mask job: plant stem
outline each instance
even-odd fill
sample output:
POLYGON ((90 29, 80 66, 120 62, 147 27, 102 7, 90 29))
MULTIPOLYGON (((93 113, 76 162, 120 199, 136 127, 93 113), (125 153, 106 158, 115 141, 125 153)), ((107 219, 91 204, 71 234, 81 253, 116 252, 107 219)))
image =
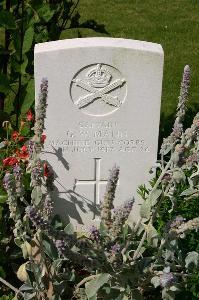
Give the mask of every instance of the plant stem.
POLYGON ((79 3, 79 0, 76 0, 78 1, 74 4, 72 5, 74 5, 71 9, 71 10, 68 15, 66 20, 63 19, 63 21, 60 27, 60 35, 61 33, 64 29, 67 29, 65 28, 68 22, 71 18, 73 14, 79 3))
MULTIPOLYGON (((3 64, 3 74, 7 75, 8 67, 9 55, 8 48, 9 50, 10 38, 10 34, 8 30, 6 28, 5 30, 5 35, 4 39, 5 43, 5 52, 3 64)), ((4 93, 0 93, 0 111, 3 111, 4 109, 5 94, 4 93)), ((6 11, 9 12, 10 10, 11 5, 11 1, 10 0, 6 0, 6 11)))
MULTIPOLYGON (((169 168, 171 164, 172 160, 170 159, 160 175, 154 186, 150 192, 148 197, 150 197, 151 193, 157 188, 160 183, 166 172, 169 168)), ((142 239, 141 239, 139 244, 138 247, 134 253, 133 257, 133 261, 135 261, 144 242, 147 234, 146 230, 145 228, 145 232, 143 234, 142 239)), ((149 220, 148 224, 153 222, 154 218, 156 215, 158 211, 157 208, 153 213, 149 220)), ((159 202, 158 207, 159 208, 163 198, 164 198, 164 196, 168 191, 169 187, 169 185, 164 193, 164 194, 159 202)), ((137 230, 141 222, 142 218, 140 218, 137 223, 134 230, 136 229, 137 230)))
POLYGON ((19 294, 23 295, 23 294, 20 290, 16 288, 4 279, 1 277, 0 278, 0 282, 1 282, 12 290, 17 294, 19 294))
POLYGON ((93 275, 89 276, 80 281, 77 285, 76 288, 78 288, 85 283, 91 280, 96 278, 97 275, 93 275))
MULTIPOLYGON (((21 20, 20 37, 20 63, 19 61, 20 66, 21 66, 23 59, 23 48, 24 30, 23 22, 24 14, 24 0, 18 1, 21 2, 21 20)), ((16 127, 18 128, 19 119, 20 109, 20 101, 22 85, 22 79, 21 72, 20 70, 19 76, 18 93, 17 92, 16 103, 16 127)))
POLYGON ((141 239, 139 244, 135 252, 134 251, 133 260, 134 262, 136 260, 138 256, 142 246, 146 238, 147 233, 145 229, 144 235, 143 233, 142 239, 141 239))

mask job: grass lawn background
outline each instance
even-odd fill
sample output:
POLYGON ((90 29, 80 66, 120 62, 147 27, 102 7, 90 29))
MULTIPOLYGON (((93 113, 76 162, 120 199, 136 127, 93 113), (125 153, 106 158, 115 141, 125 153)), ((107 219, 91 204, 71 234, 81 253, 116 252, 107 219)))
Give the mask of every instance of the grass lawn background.
MULTIPOLYGON (((189 64, 191 68, 191 86, 188 107, 188 111, 184 126, 189 126, 194 116, 199 110, 199 0, 80 0, 77 9, 80 15, 80 24, 88 20, 93 20, 106 29, 107 33, 94 32, 94 30, 81 28, 77 29, 70 29, 62 32, 61 39, 67 38, 99 36, 103 36, 141 40, 158 43, 162 45, 165 54, 163 85, 160 130, 160 140, 170 133, 173 123, 175 111, 178 99, 181 79, 184 65, 189 64)), ((0 40, 3 40, 3 32, 0 31, 0 40)))
MULTIPOLYGON (((81 16, 80 22, 84 22, 88 19, 92 19, 96 21, 100 24, 104 24, 106 29, 109 34, 96 33, 88 29, 80 29, 79 31, 83 37, 96 36, 107 36, 121 38, 126 38, 149 41, 161 44, 164 50, 165 56, 163 86, 161 116, 161 125, 160 123, 161 136, 168 134, 171 129, 178 97, 183 68, 185 64, 189 64, 191 68, 191 86, 188 107, 188 118, 185 120, 188 126, 193 116, 199 109, 199 0, 104 0, 80 0, 78 10, 81 16)), ((71 37, 75 37, 75 32, 77 36, 77 30, 69 32, 62 33, 62 38, 71 37)))

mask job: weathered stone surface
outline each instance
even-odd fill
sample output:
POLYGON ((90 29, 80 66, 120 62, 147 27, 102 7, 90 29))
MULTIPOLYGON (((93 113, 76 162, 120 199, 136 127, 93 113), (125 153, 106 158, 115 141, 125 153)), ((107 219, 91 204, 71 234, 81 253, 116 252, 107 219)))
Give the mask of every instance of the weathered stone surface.
POLYGON ((43 157, 52 165, 56 174, 56 209, 64 218, 67 223, 69 219, 76 224, 87 225, 96 222, 98 212, 96 206, 102 200, 110 168, 115 164, 120 165, 120 178, 116 194, 115 205, 120 204, 134 195, 136 199, 136 204, 134 210, 136 216, 140 197, 135 193, 138 185, 146 182, 149 177, 148 170, 156 160, 157 150, 162 78, 163 64, 163 51, 160 45, 141 41, 107 38, 87 38, 81 39, 64 40, 40 44, 35 46, 35 65, 36 97, 38 94, 41 78, 46 77, 49 82, 49 93, 46 124, 46 132, 47 138, 43 157))

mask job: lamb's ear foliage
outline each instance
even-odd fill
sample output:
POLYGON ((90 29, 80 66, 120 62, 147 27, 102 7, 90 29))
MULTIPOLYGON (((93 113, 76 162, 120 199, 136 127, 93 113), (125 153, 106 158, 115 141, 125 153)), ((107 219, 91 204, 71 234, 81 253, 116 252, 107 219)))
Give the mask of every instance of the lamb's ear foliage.
MULTIPOLYGON (((52 210, 55 199, 53 199, 54 179, 53 171, 47 162, 43 162, 40 157, 43 145, 42 136, 46 111, 48 92, 48 79, 42 79, 39 97, 39 103, 36 109, 34 129, 35 136, 29 141, 29 158, 24 167, 22 163, 9 168, 5 174, 3 181, 4 188, 7 192, 7 197, 3 193, 0 198, 0 202, 8 202, 10 217, 14 222, 13 231, 16 245, 21 248, 23 257, 26 261, 18 268, 17 276, 23 283, 20 291, 25 299, 77 299, 82 300, 107 299, 144 299, 154 297, 158 299, 175 299, 176 293, 185 292, 187 280, 192 278, 192 274, 197 274, 199 267, 199 255, 196 249, 199 238, 194 235, 199 228, 198 207, 198 202, 195 201, 199 192, 199 178, 198 171, 199 157, 198 153, 199 141, 199 112, 195 117, 190 128, 184 130, 182 123, 185 112, 185 102, 187 98, 189 75, 189 67, 185 66, 176 118, 173 132, 163 143, 161 150, 161 161, 156 166, 156 177, 148 184, 140 186, 139 193, 143 199, 143 203, 140 207, 140 217, 134 214, 135 220, 130 222, 129 214, 134 207, 134 198, 126 201, 119 207, 114 207, 114 201, 120 169, 115 165, 110 172, 104 199, 101 205, 101 222, 98 227, 94 225, 89 229, 76 232, 72 224, 64 225, 59 217, 53 216, 52 210), (26 195, 23 177, 30 171, 30 183, 28 191, 31 192, 31 200, 26 195), (191 214, 189 208, 192 204, 196 203, 191 214)), ((44 21, 54 17, 47 14, 44 21)))

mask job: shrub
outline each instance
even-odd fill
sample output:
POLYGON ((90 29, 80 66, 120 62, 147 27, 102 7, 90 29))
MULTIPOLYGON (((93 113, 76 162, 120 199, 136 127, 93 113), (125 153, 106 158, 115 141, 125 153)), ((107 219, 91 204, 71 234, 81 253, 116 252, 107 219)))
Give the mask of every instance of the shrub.
POLYGON ((0 4, 0 121, 9 120, 18 129, 20 121, 20 116, 27 112, 34 104, 34 80, 33 75, 34 71, 33 62, 33 52, 34 44, 60 39, 62 34, 68 32, 69 30, 76 29, 72 36, 78 37, 82 34, 78 31, 82 28, 90 28, 96 32, 107 33, 103 25, 98 23, 93 20, 87 20, 84 22, 80 22, 80 15, 77 9, 80 0, 47 0, 43 1, 39 0, 2 0, 0 4))

